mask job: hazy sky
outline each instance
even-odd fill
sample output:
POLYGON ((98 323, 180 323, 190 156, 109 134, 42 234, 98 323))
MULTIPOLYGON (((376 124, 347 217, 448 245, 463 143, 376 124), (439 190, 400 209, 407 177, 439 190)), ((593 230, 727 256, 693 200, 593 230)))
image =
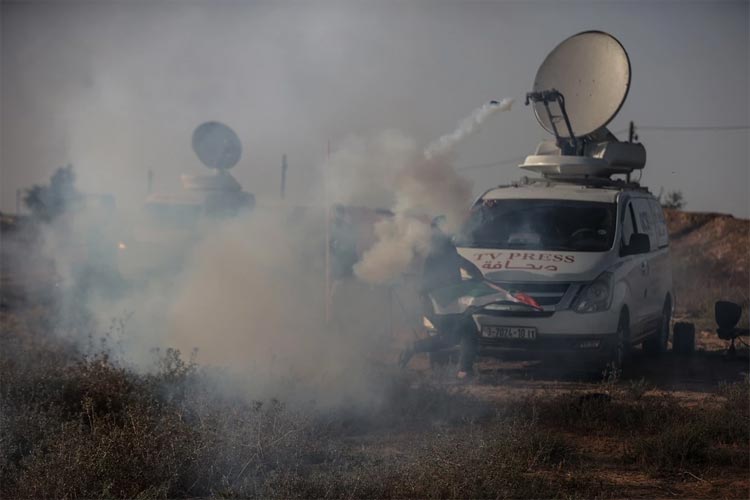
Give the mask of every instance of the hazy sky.
MULTIPOLYGON (((587 29, 607 30, 619 39, 631 55, 632 83, 628 99, 609 129, 624 130, 630 119, 643 126, 747 126, 750 122, 749 73, 749 2, 465 2, 453 1, 242 2, 2 1, 0 176, 0 210, 14 210, 16 189, 46 180, 57 165, 75 164, 83 190, 114 193, 120 206, 135 206, 145 197, 147 168, 155 171, 157 190, 178 191, 180 174, 203 170, 190 148, 191 131, 201 122, 216 119, 233 126, 243 142, 244 156, 232 173, 261 200, 277 197, 281 154, 289 154, 288 196, 307 204, 318 195, 310 187, 319 175, 329 139, 334 149, 350 134, 369 134, 395 127, 424 144, 455 127, 456 122, 487 100, 514 96, 518 100, 511 112, 496 114, 478 134, 459 146, 457 166, 483 165, 529 154, 546 135, 522 101, 544 56, 564 38, 587 29)), ((656 192, 661 188, 683 191, 689 209, 749 216, 749 130, 665 131, 643 129, 639 135, 649 154, 642 182, 656 192)), ((513 165, 463 170, 477 192, 523 175, 513 165)))

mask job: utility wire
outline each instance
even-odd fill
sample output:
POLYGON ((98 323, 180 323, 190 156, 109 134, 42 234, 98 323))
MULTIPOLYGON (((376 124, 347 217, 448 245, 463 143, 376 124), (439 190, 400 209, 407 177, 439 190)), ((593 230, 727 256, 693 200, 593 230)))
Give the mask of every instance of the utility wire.
MULTIPOLYGON (((635 125, 635 131, 701 131, 717 131, 740 130, 750 130, 750 125, 735 125, 713 126, 645 126, 635 125)), ((457 170, 469 170, 482 169, 517 164, 526 158, 526 155, 521 156, 508 159, 497 162, 456 167, 457 170)), ((615 135, 629 131, 627 129, 622 129, 612 132, 615 135)))
POLYGON ((714 126, 643 126, 635 125, 635 130, 672 131, 710 131, 717 130, 715 131, 738 130, 750 130, 750 125, 736 125, 714 126))

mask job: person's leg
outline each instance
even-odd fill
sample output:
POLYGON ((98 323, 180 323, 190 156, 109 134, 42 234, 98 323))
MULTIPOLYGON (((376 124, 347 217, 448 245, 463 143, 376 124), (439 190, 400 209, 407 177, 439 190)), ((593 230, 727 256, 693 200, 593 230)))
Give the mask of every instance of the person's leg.
MULTIPOLYGON (((409 344, 399 355, 398 363, 401 368, 405 368, 408 363, 414 355, 418 353, 431 352, 441 349, 445 347, 445 342, 442 338, 442 332, 437 335, 425 338, 419 339, 409 344)), ((432 321, 434 318, 434 312, 431 300, 426 292, 420 295, 420 300, 422 304, 422 313, 432 321)))
POLYGON ((464 326, 461 333, 459 366, 458 377, 460 378, 464 378, 473 376, 474 370, 474 364, 478 349, 478 339, 473 324, 464 326))
POLYGON ((399 357, 399 365, 403 368, 405 367, 413 356, 418 353, 433 352, 453 346, 455 342, 451 343, 445 335, 439 334, 438 335, 416 340, 412 344, 402 351, 399 357))

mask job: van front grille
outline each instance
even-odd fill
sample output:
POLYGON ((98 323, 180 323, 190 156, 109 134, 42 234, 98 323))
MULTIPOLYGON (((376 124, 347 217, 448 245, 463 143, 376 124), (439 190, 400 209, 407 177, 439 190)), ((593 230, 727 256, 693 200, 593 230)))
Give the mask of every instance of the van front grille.
POLYGON ((553 306, 558 304, 570 287, 570 283, 530 283, 508 282, 494 282, 499 286, 512 293, 521 292, 532 297, 540 306, 553 306))

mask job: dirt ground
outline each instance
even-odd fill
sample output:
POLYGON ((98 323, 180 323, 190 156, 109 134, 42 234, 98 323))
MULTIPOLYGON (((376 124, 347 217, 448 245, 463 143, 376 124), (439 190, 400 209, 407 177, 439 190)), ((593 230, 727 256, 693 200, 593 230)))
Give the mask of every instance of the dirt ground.
MULTIPOLYGON (((727 353, 729 343, 718 338, 715 332, 703 331, 696 337, 696 351, 689 355, 679 355, 669 350, 657 358, 646 356, 637 347, 631 354, 627 364, 614 382, 618 384, 642 383, 649 387, 645 394, 653 396, 666 393, 689 405, 716 393, 723 384, 742 381, 750 375, 750 351, 738 342, 735 356, 727 353)), ((503 402, 530 395, 554 395, 571 391, 595 391, 605 383, 610 375, 578 371, 572 366, 550 366, 554 363, 540 361, 518 362, 505 362, 487 357, 480 360, 477 367, 477 377, 469 383, 461 385, 472 394, 489 401, 503 402)), ((426 355, 417 355, 410 364, 410 368, 427 376, 441 377, 448 383, 452 382, 453 372, 449 370, 434 372, 426 355)))
MULTIPOLYGON (((717 404, 717 396, 725 385, 746 381, 750 372, 750 362, 747 348, 741 347, 733 358, 726 354, 727 343, 717 338, 714 332, 704 331, 697 337, 697 351, 691 355, 679 355, 669 351, 657 359, 646 356, 638 350, 632 353, 629 363, 617 380, 601 380, 563 368, 546 365, 542 362, 504 362, 483 358, 479 364, 477 378, 469 383, 458 383, 452 380, 452 373, 438 373, 447 384, 455 384, 468 393, 499 408, 516 405, 523 401, 562 398, 572 395, 604 394, 622 398, 622 392, 637 388, 640 398, 655 399, 667 398, 699 415, 717 404)), ((607 486, 616 497, 631 498, 746 498, 750 492, 750 470, 746 467, 709 467, 666 474, 640 466, 623 464, 622 450, 630 444, 620 436, 595 433, 590 435, 560 430, 567 441, 580 450, 584 450, 587 472, 607 486)), ((433 377, 427 357, 413 361, 413 369, 433 377)), ((395 444, 384 445, 396 449, 395 444)), ((749 447, 744 452, 750 454, 749 447)))

